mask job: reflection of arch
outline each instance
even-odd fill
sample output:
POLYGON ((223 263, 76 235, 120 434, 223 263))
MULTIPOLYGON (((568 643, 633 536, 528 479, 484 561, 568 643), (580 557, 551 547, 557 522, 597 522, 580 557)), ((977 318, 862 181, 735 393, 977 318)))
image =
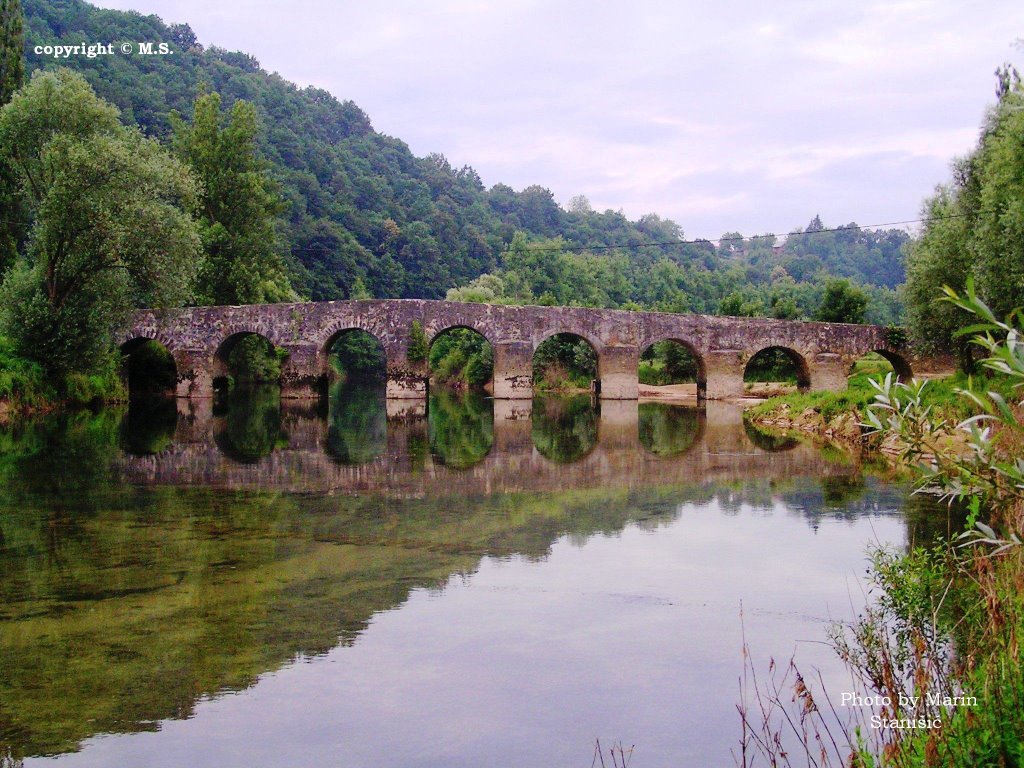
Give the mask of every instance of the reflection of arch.
POLYGON ((140 402, 131 402, 121 421, 120 428, 120 447, 124 452, 137 456, 156 455, 172 445, 178 418, 177 403, 172 400, 145 400, 140 402))
POLYGON ((131 399, 139 395, 174 395, 178 376, 177 365, 172 353, 166 344, 155 338, 144 336, 136 336, 120 344, 120 351, 123 357, 123 376, 131 399))
POLYGON ((440 464, 458 470, 467 469, 483 461, 491 451, 494 443, 494 430, 493 400, 474 393, 456 393, 449 390, 441 390, 430 395, 427 420, 427 433, 429 449, 434 460, 440 464))
POLYGON ((276 392, 265 387, 247 392, 239 397, 237 390, 229 394, 225 401, 220 404, 220 413, 214 410, 214 441, 223 454, 240 463, 254 463, 272 453, 277 446, 281 435, 281 404, 276 392))
POLYGON ((535 448, 545 458, 557 463, 572 463, 585 457, 595 450, 598 443, 599 415, 589 395, 583 394, 565 397, 547 396, 534 401, 531 435, 535 448))
POLYGON ((666 341, 673 342, 683 347, 692 357, 697 367, 696 379, 698 399, 704 399, 706 392, 707 377, 706 370, 706 365, 703 357, 692 343, 676 336, 665 336, 656 338, 648 343, 641 351, 641 358, 652 347, 656 344, 666 341))
POLYGON ((329 395, 327 440, 324 446, 325 453, 340 464, 351 465, 365 464, 375 460, 387 451, 387 425, 386 402, 383 389, 364 384, 338 383, 331 388, 329 395))
POLYGON ((638 440, 646 451, 659 458, 676 458, 688 453, 703 440, 706 423, 706 411, 702 408, 674 404, 649 402, 638 404, 638 440))
POLYGON ((882 348, 871 350, 884 358, 892 365, 897 378, 905 382, 910 382, 914 376, 910 365, 906 358, 899 354, 882 348))
POLYGON ((763 360, 766 353, 781 352, 787 357, 794 367, 797 381, 797 387, 802 391, 808 389, 811 384, 811 379, 808 364, 804 356, 792 348, 776 345, 772 345, 758 350, 755 354, 750 357, 744 368, 744 380, 746 381, 752 365, 759 357, 763 360))
POLYGON ((337 343, 343 337, 350 334, 364 334, 372 339, 378 349, 383 368, 378 372, 382 378, 386 373, 386 351, 380 336, 360 326, 351 324, 340 324, 340 326, 331 332, 326 338, 320 349, 319 360, 319 374, 327 380, 332 380, 336 378, 335 373, 330 364, 330 358, 337 343))

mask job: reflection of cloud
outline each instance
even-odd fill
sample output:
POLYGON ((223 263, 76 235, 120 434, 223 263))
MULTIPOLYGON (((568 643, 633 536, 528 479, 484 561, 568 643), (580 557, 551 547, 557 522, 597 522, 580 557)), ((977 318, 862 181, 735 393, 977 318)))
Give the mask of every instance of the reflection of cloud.
POLYGON ((383 4, 294 0, 287 15, 276 14, 272 0, 208 2, 197 0, 105 0, 104 5, 134 8, 191 23, 202 41, 250 51, 268 68, 302 84, 313 83, 362 106, 379 130, 406 140, 415 153, 442 152, 457 166, 472 164, 487 184, 503 182, 519 188, 535 183, 550 187, 560 201, 585 193, 597 209, 621 209, 632 218, 651 211, 679 220, 689 234, 713 237, 726 230, 787 230, 820 211, 827 221, 911 218, 936 183, 946 178, 949 159, 971 148, 985 104, 991 99, 993 66, 1014 55, 1008 30, 1024 27, 1024 9, 1006 0, 982 8, 948 0, 914 0, 858 6, 837 2, 773 4, 770 14, 754 3, 643 2, 637 5, 446 0, 425 5, 408 1, 383 4), (861 181, 836 171, 852 162, 861 164, 861 181))

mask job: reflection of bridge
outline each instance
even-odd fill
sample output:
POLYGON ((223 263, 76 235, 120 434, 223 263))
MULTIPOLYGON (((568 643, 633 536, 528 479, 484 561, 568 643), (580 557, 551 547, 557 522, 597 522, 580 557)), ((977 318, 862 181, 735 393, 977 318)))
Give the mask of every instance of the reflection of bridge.
POLYGON ((121 457, 119 470, 128 482, 167 485, 183 484, 235 488, 277 488, 303 491, 355 493, 372 491, 404 497, 477 495, 510 492, 597 488, 636 488, 648 486, 729 481, 757 478, 778 479, 800 476, 839 476, 856 472, 855 468, 838 466, 825 460, 819 450, 804 444, 789 445, 787 450, 774 452, 755 447, 744 430, 740 405, 711 403, 696 422, 697 435, 684 454, 662 458, 642 447, 638 437, 638 411, 636 402, 608 401, 602 402, 596 445, 583 457, 571 463, 558 463, 542 456, 533 443, 530 403, 495 402, 492 448, 479 463, 464 469, 452 469, 419 448, 426 443, 427 420, 423 417, 388 421, 386 452, 362 465, 344 465, 326 453, 328 423, 308 408, 284 407, 281 427, 288 443, 255 462, 241 463, 230 458, 217 446, 216 435, 224 426, 213 416, 209 401, 179 401, 181 410, 173 445, 156 455, 121 457))
POLYGON ((597 354, 601 398, 635 400, 638 392, 637 376, 640 353, 655 342, 674 339, 688 348, 698 364, 698 390, 713 399, 742 396, 745 364, 763 348, 785 349, 796 364, 801 382, 813 389, 842 389, 852 362, 872 350, 886 356, 902 376, 911 373, 904 351, 890 344, 882 327, 855 325, 559 307, 502 306, 419 300, 371 300, 225 307, 205 307, 137 312, 121 339, 126 353, 146 338, 161 342, 172 353, 177 367, 177 396, 199 398, 212 396, 214 379, 227 373, 227 358, 238 338, 258 333, 288 353, 281 380, 284 397, 311 397, 320 391, 329 374, 328 355, 335 340, 346 330, 360 329, 374 335, 387 355, 388 398, 424 398, 429 371, 424 360, 409 360, 409 344, 415 322, 420 324, 428 340, 451 327, 477 330, 491 343, 494 353, 494 396, 498 399, 531 399, 533 355, 542 340, 559 333, 574 333, 589 342, 597 354))

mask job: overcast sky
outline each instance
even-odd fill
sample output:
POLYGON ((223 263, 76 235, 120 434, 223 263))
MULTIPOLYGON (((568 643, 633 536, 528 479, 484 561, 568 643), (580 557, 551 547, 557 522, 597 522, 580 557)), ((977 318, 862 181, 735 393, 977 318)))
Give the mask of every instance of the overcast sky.
POLYGON ((443 152, 454 166, 473 165, 486 184, 543 185, 564 205, 575 195, 585 194, 596 210, 620 209, 631 219, 652 211, 681 223, 688 237, 715 238, 727 231, 781 233, 806 224, 816 212, 829 226, 853 221, 865 225, 917 218, 922 198, 947 177, 950 159, 972 148, 986 106, 994 100, 994 68, 1008 59, 1024 70, 1024 53, 1013 42, 1024 35, 1024 4, 1019 1, 879 2, 618 2, 543 0, 444 0, 393 2, 310 0, 100 0, 100 6, 158 14, 167 22, 189 22, 201 43, 250 52, 268 69, 302 85, 313 84, 360 105, 378 130, 406 141, 416 155, 443 152))

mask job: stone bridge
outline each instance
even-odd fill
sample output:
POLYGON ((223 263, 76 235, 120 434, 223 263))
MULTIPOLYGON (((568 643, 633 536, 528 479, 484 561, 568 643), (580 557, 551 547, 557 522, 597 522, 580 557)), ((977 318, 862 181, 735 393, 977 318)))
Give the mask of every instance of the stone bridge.
POLYGON ((394 399, 426 397, 429 372, 426 360, 410 360, 409 348, 415 322, 419 324, 429 342, 450 328, 469 328, 482 334, 492 346, 494 355, 493 394, 497 400, 531 399, 534 351, 546 338, 567 332, 584 338, 594 349, 598 360, 597 387, 601 398, 630 400, 638 397, 638 366, 641 353, 652 343, 672 339, 686 346, 697 361, 698 396, 716 400, 742 396, 745 366, 761 349, 783 348, 797 365, 799 385, 815 390, 843 389, 853 361, 874 350, 890 360, 899 375, 910 378, 911 371, 908 351, 890 344, 883 328, 876 326, 563 307, 507 306, 423 300, 368 300, 264 305, 201 307, 136 312, 120 340, 127 355, 148 339, 162 343, 173 355, 177 370, 176 396, 203 399, 213 395, 215 380, 228 374, 228 357, 236 342, 253 333, 264 337, 285 352, 281 384, 283 398, 317 397, 330 377, 328 359, 331 348, 340 335, 355 328, 370 333, 380 342, 387 359, 387 396, 394 399))

